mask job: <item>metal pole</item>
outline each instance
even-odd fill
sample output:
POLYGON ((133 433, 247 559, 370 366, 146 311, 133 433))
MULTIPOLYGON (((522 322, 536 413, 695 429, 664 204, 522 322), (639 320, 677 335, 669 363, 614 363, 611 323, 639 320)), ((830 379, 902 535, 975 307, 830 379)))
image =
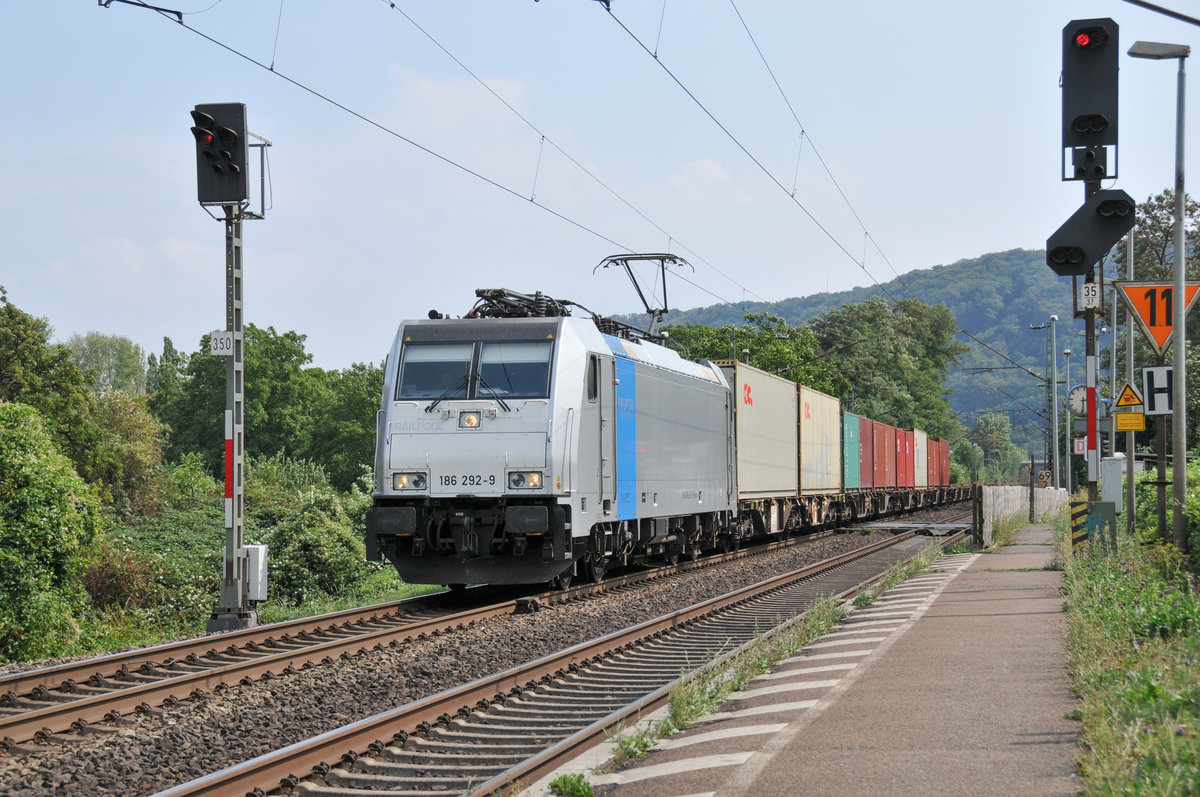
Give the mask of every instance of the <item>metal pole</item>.
POLYGON ((1185 56, 1178 59, 1175 185, 1174 303, 1173 379, 1173 530, 1174 542, 1180 551, 1186 553, 1188 548, 1186 521, 1183 511, 1186 497, 1186 339, 1185 316, 1185 221, 1184 164, 1185 56))
MULTIPOLYGON (((1073 492, 1071 466, 1072 462, 1071 431, 1071 414, 1069 406, 1065 412, 1064 449, 1063 461, 1064 465, 1064 482, 1069 494, 1073 492)), ((1064 394, 1069 396, 1071 388, 1069 374, 1071 349, 1064 349, 1065 363, 1064 394)))
MULTIPOLYGON (((1128 533, 1132 535, 1135 530, 1135 501, 1136 497, 1135 480, 1135 433, 1129 430, 1126 434, 1126 521, 1128 533)), ((1134 324, 1126 307, 1126 377, 1128 384, 1132 385, 1134 377, 1134 324)), ((1126 278, 1132 282, 1134 278, 1135 248, 1135 230, 1130 230, 1127 248, 1126 278)))
POLYGON ((1059 467, 1060 457, 1057 432, 1058 416, 1057 381, 1058 380, 1057 367, 1056 325, 1058 315, 1050 315, 1051 357, 1052 361, 1051 370, 1052 398, 1051 423, 1052 455, 1051 470, 1053 474, 1053 486, 1059 489, 1061 482, 1059 475, 1059 467))
POLYGON ((244 351, 242 277, 242 208, 238 205, 225 205, 226 249, 226 330, 232 333, 233 351, 227 362, 225 429, 225 509, 226 546, 219 603, 206 624, 206 631, 212 632, 257 626, 257 613, 250 608, 246 595, 248 568, 243 545, 244 461, 244 351))

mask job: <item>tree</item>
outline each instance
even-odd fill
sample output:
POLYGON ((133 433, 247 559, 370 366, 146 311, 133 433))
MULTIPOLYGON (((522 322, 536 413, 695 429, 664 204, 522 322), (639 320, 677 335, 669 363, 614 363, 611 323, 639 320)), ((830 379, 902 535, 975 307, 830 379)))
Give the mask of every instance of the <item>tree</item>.
POLYGON ((72 334, 65 345, 72 353, 72 358, 79 367, 94 376, 93 389, 98 392, 118 390, 135 397, 146 393, 147 361, 141 347, 124 337, 93 332, 84 335, 72 334))
MULTIPOLYGON (((272 326, 264 330, 248 323, 245 328, 245 366, 244 403, 245 451, 247 455, 268 456, 281 452, 290 455, 301 455, 307 450, 313 426, 313 402, 319 395, 320 369, 304 369, 312 357, 304 351, 305 336, 291 331, 279 335, 272 326)), ((175 462, 188 453, 200 453, 212 474, 223 473, 224 443, 224 414, 226 407, 226 359, 207 354, 208 335, 201 338, 199 351, 185 358, 168 352, 165 344, 163 359, 155 363, 153 379, 159 387, 149 403, 159 420, 172 428, 166 456, 175 462)))
POLYGON ((1012 429, 1010 420, 1005 414, 993 412, 986 412, 981 414, 969 436, 970 440, 981 449, 983 460, 982 479, 990 482, 1009 482, 1015 480, 1022 456, 1021 451, 1011 442, 1012 429))
POLYGON ((101 431, 93 419, 95 403, 88 376, 73 361, 70 350, 61 345, 51 345, 49 341, 52 331, 47 321, 30 316, 11 303, 4 288, 0 285, 0 400, 27 404, 39 410, 46 428, 74 463, 79 474, 89 481, 94 479, 95 447, 101 431))
POLYGON ((32 406, 0 401, 0 658, 11 660, 38 658, 62 654, 80 631, 73 618, 84 605, 87 599, 78 579, 83 549, 101 529, 99 502, 57 446, 41 414, 32 406))
POLYGON ((950 368, 968 348, 954 340, 958 327, 950 311, 943 305, 930 306, 908 298, 892 305, 876 297, 856 304, 848 304, 814 319, 809 323, 820 346, 828 350, 832 364, 851 386, 843 397, 843 408, 895 426, 919 428, 936 436, 949 438, 958 426, 946 398, 948 391, 942 386, 950 368))
POLYGON ((160 501, 156 485, 165 450, 166 427, 154 418, 147 409, 144 401, 115 390, 104 393, 97 400, 95 417, 100 429, 94 460, 97 490, 117 514, 124 516, 135 510, 141 513, 153 512, 160 501))
POLYGON ((319 397, 313 409, 313 420, 307 457, 322 464, 329 474, 330 482, 344 492, 362 475, 364 466, 369 467, 373 461, 375 442, 375 417, 380 405, 383 385, 383 366, 356 363, 346 370, 325 372, 320 378, 319 397))
POLYGON ((667 327, 669 344, 678 348, 690 359, 726 360, 739 359, 755 367, 832 395, 840 395, 848 387, 845 378, 822 355, 812 331, 805 327, 792 327, 779 316, 766 313, 752 313, 744 316, 745 324, 738 326, 728 325, 718 328, 696 324, 681 324, 667 327))

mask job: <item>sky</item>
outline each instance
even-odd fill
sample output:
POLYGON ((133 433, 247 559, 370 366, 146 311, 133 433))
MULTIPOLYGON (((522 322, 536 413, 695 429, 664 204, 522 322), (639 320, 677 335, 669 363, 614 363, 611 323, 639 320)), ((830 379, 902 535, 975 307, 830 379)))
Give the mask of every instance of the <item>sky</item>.
MULTIPOLYGON (((1118 0, 910 0, 610 0, 459 0, 158 0, 184 20, 116 0, 8 0, 0 4, 0 142, 0 282, 17 308, 50 321, 56 341, 93 331, 130 338, 147 352, 161 353, 164 336, 182 351, 197 351, 202 335, 225 326, 224 228, 197 203, 195 149, 189 112, 197 103, 244 102, 250 131, 272 142, 264 192, 256 153, 252 155, 251 210, 267 209, 244 228, 244 318, 251 324, 304 334, 314 365, 331 370, 382 360, 402 319, 467 313, 479 288, 504 288, 574 301, 604 315, 637 312, 642 305, 624 272, 595 268, 606 256, 626 252, 670 252, 693 265, 668 271, 665 303, 678 310, 724 302, 770 301, 884 283, 904 273, 1014 248, 1035 249, 1083 203, 1083 185, 1061 180, 1059 79, 1062 29, 1072 19, 1111 17, 1120 25, 1120 109, 1117 187, 1140 201, 1173 185, 1177 62, 1136 60, 1123 54, 1136 39, 1200 46, 1200 28, 1118 0)), ((1200 163, 1200 92, 1188 96, 1185 149, 1200 163)), ((652 270, 642 270, 641 288, 660 305, 663 291, 652 270)), ((1197 15, 1185 0, 1161 0, 1161 5, 1197 15)), ((1014 296, 1014 325, 1044 321, 1023 316, 1014 296)), ((1064 314, 1070 311, 1070 280, 1064 279, 1064 314)))

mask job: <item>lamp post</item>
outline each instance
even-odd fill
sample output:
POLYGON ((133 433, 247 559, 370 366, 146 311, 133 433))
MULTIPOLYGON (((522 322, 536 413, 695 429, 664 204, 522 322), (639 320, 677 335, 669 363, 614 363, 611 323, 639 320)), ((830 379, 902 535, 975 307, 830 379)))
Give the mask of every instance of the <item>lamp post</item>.
POLYGON ((1057 392, 1057 364, 1056 323, 1059 317, 1053 313, 1050 317, 1051 351, 1052 419, 1052 464, 1051 469, 1053 476, 1053 487, 1057 489, 1060 485, 1058 465, 1060 457, 1057 434, 1058 415, 1057 392))
POLYGON ((1185 284, 1185 252, 1184 157, 1185 59, 1190 55, 1190 47, 1186 45, 1138 41, 1127 51, 1131 57, 1156 60, 1178 59, 1175 158, 1175 221, 1173 253, 1174 271, 1173 310, 1173 368, 1172 423, 1173 437, 1173 537, 1178 550, 1187 552, 1186 522, 1183 512, 1186 493, 1186 373, 1185 284))
MULTIPOLYGON (((1064 482, 1069 496, 1072 492, 1071 459, 1072 455, 1071 440, 1071 415, 1069 407, 1065 414, 1066 418, 1064 437, 1064 448, 1063 461, 1065 465, 1064 472, 1064 482)), ((1069 395, 1071 389, 1069 376, 1069 372, 1071 350, 1068 348, 1064 350, 1065 361, 1064 394, 1069 395)))

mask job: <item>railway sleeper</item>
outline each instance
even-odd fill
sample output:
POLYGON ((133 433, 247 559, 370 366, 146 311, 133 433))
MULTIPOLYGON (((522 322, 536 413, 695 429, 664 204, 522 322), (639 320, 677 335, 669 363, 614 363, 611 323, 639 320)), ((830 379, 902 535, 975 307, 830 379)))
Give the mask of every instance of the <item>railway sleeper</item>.
POLYGON ((437 754, 450 755, 460 755, 465 748, 477 753, 483 752, 490 756, 520 756, 529 746, 516 740, 498 744, 489 737, 485 737, 485 741, 473 741, 474 737, 467 736, 460 732, 451 732, 444 738, 423 739, 411 738, 405 742, 401 751, 406 752, 411 751, 417 755, 437 754))
POLYGON ((453 759, 446 758, 433 763, 411 763, 386 760, 373 756, 364 756, 356 760, 353 766, 344 770, 352 774, 386 775, 392 778, 422 778, 423 783, 428 776, 452 778, 483 774, 492 774, 497 766, 520 763, 522 759, 519 755, 515 754, 511 756, 496 758, 493 762, 476 756, 459 756, 453 759))
POLYGON ((481 754, 475 751, 465 752, 461 745, 454 748, 431 750, 408 749, 408 745, 403 749, 388 746, 374 756, 377 760, 395 765, 436 766, 450 765, 459 762, 471 762, 493 766, 508 766, 517 764, 524 760, 524 747, 506 747, 504 753, 481 754))
MULTIPOLYGON (((472 782, 479 782, 479 777, 422 777, 410 784, 396 783, 394 778, 364 773, 358 773, 348 769, 336 768, 331 770, 322 777, 325 783, 332 787, 363 789, 373 791, 385 790, 392 794, 403 791, 407 788, 420 788, 422 792, 431 791, 452 791, 460 793, 466 790, 472 782)), ((319 790, 305 788, 304 792, 320 794, 319 790)))

